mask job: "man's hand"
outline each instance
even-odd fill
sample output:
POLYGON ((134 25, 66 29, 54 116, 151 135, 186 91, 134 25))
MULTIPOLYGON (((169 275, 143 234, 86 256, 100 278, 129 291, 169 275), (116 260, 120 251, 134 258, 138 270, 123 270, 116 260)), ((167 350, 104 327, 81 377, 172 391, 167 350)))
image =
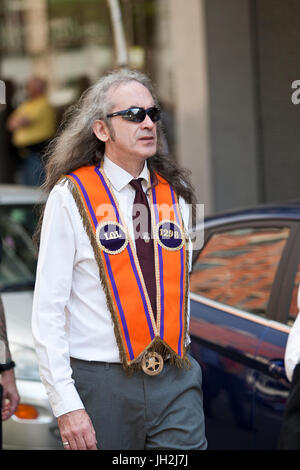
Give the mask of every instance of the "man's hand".
POLYGON ((80 409, 78 410, 72 411, 58 417, 58 424, 63 444, 68 441, 69 445, 64 445, 65 450, 97 450, 97 444, 95 431, 91 421, 88 415, 84 409, 80 409))
POLYGON ((8 119, 7 124, 7 129, 11 132, 13 132, 23 127, 26 127, 30 125, 31 124, 31 120, 24 116, 13 115, 8 119))
POLYGON ((1 376, 2 380, 3 392, 2 417, 3 422, 4 421, 10 418, 14 414, 19 403, 20 399, 16 386, 14 372, 13 368, 2 372, 1 376))

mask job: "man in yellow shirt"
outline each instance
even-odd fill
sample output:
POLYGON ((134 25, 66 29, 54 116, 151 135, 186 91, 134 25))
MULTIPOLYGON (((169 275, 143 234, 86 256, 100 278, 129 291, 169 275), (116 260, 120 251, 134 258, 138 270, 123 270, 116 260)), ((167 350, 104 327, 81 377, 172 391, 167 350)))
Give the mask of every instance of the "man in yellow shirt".
POLYGON ((55 111, 47 99, 46 92, 47 85, 45 80, 35 77, 29 80, 26 86, 27 96, 27 100, 18 107, 9 117, 7 124, 8 129, 13 135, 13 143, 17 148, 22 159, 24 159, 21 170, 21 183, 29 185, 39 185, 43 182, 44 176, 42 157, 42 153, 49 140, 54 136, 56 128, 56 120, 55 111))

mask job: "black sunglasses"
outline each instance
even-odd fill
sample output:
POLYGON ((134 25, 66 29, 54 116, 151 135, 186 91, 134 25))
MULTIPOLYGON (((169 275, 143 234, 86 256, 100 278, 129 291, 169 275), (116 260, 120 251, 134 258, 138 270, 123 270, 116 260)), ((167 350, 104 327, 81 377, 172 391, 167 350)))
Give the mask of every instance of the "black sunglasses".
POLYGON ((160 118, 160 110, 158 107, 154 106, 147 109, 145 109, 141 107, 132 107, 128 109, 112 113, 107 115, 107 119, 116 116, 120 116, 124 119, 129 121, 141 123, 145 118, 147 114, 153 122, 157 122, 160 118))

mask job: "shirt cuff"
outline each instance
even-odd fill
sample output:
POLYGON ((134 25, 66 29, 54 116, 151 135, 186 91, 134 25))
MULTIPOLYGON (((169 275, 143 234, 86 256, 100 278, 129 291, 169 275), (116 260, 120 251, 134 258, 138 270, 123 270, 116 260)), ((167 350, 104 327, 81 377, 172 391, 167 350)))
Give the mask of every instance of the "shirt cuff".
POLYGON ((69 412, 74 411, 80 409, 84 409, 84 406, 74 385, 73 384, 69 384, 63 387, 56 387, 56 389, 51 391, 47 390, 48 387, 44 384, 46 389, 49 401, 53 411, 54 416, 58 417, 69 412))

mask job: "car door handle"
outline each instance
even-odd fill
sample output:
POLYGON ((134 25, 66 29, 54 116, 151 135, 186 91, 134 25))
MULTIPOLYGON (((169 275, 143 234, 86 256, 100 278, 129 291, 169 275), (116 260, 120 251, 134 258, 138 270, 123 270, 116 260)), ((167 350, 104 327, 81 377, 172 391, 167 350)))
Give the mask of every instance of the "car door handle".
POLYGON ((273 359, 269 361, 268 366, 268 370, 271 376, 275 378, 282 378, 287 379, 285 370, 284 363, 282 359, 273 359))

